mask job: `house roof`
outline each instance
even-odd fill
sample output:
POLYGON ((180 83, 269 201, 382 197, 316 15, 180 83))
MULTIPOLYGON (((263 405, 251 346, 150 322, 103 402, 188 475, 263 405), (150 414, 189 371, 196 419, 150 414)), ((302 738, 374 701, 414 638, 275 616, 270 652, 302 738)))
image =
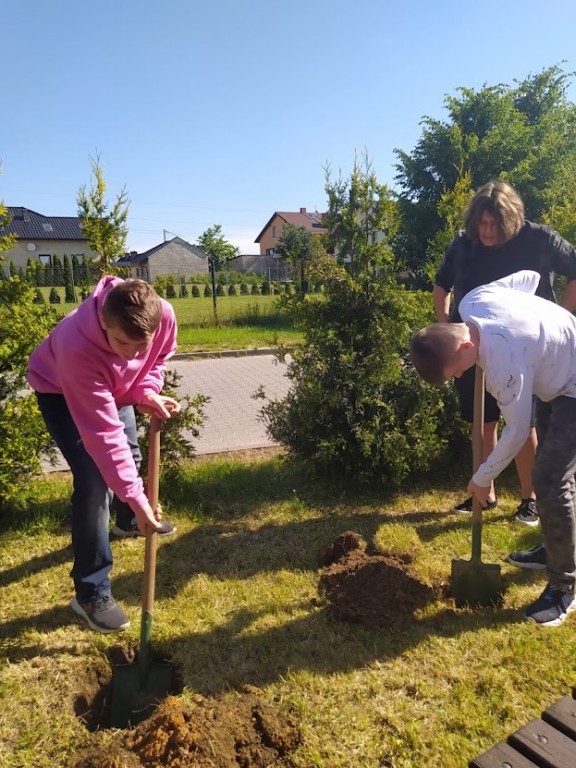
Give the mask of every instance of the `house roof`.
POLYGON ((165 241, 153 247, 142 253, 133 251, 129 253, 117 260, 116 264, 120 266, 129 266, 141 264, 147 261, 150 257, 170 244, 175 243, 182 246, 188 250, 198 258, 209 259, 208 255, 198 247, 191 244, 179 237, 175 237, 170 240, 165 241))
POLYGON ((281 212, 277 211, 273 214, 257 237, 254 242, 259 243, 263 235, 270 226, 275 217, 279 217, 287 224, 297 227, 302 227, 313 233, 319 234, 325 231, 323 224, 323 214, 316 212, 307 212, 305 208, 301 208, 299 212, 281 212))
POLYGON ((7 206, 7 212, 12 218, 11 224, 6 227, 0 227, 0 235, 12 234, 20 239, 31 240, 35 239, 48 240, 72 240, 85 242, 86 238, 80 227, 80 221, 78 217, 63 217, 45 216, 24 207, 13 207, 7 206))

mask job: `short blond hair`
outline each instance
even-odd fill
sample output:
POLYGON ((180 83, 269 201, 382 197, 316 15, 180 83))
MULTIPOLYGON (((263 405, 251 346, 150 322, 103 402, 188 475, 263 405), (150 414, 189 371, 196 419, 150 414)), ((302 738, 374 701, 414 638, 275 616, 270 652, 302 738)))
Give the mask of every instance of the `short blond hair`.
POLYGON ((129 338, 137 340, 150 338, 155 332, 160 324, 162 313, 162 306, 160 298, 153 288, 144 280, 137 278, 129 278, 114 286, 107 295, 102 306, 102 316, 107 325, 113 327, 119 327, 129 338))
POLYGON ((474 242, 478 241, 478 230, 481 217, 484 213, 488 213, 494 217, 504 243, 517 235, 525 224, 525 209, 523 201, 517 191, 509 183, 499 180, 493 180, 481 187, 471 200, 464 215, 464 227, 467 237, 474 242))
POLYGON ((446 380, 445 369, 452 362, 456 355, 458 347, 458 342, 465 340, 467 336, 467 326, 463 323, 436 323, 422 329, 412 338, 410 346, 410 354, 411 360, 418 374, 428 383, 434 385, 442 385, 446 380))

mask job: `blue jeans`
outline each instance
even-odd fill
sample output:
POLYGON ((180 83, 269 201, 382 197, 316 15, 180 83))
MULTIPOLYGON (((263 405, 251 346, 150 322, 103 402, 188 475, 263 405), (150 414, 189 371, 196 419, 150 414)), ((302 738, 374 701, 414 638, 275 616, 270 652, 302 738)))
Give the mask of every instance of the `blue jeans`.
MULTIPOLYGON (((47 394, 36 392, 37 401, 48 430, 70 467, 73 477, 73 490, 71 502, 71 525, 74 562, 71 574, 73 578, 78 601, 85 602, 96 596, 111 594, 111 588, 109 576, 113 561, 109 540, 110 506, 115 510, 117 524, 123 528, 130 528, 135 516, 129 506, 115 497, 105 481, 95 463, 85 449, 64 397, 58 394, 47 394)), ((138 443, 135 413, 133 406, 125 406, 118 409, 136 466, 140 467, 142 457, 138 443)))
POLYGON ((536 414, 536 424, 538 439, 538 447, 533 478, 542 530, 547 552, 547 567, 550 583, 557 587, 574 586, 576 575, 576 485, 574 476, 576 471, 576 398, 558 397, 548 403, 537 401, 536 414))

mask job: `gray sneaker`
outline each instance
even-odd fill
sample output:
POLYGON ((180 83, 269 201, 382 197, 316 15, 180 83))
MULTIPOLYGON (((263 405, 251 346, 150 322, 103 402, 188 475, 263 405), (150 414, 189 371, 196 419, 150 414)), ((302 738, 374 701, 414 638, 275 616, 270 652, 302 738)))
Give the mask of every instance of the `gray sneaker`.
POLYGON ((515 520, 520 523, 533 527, 539 526, 539 517, 536 500, 532 499, 522 499, 520 504, 515 512, 515 520))
POLYGON ((545 545, 540 544, 530 550, 520 551, 515 551, 509 554, 507 558, 508 562, 518 567, 531 570, 546 570, 547 556, 545 545))
POLYGON ((90 628, 101 633, 111 633, 124 630, 128 628, 130 624, 129 620, 124 612, 111 595, 105 595, 101 596, 97 596, 86 602, 80 602, 75 596, 71 603, 71 607, 74 612, 85 620, 90 628))

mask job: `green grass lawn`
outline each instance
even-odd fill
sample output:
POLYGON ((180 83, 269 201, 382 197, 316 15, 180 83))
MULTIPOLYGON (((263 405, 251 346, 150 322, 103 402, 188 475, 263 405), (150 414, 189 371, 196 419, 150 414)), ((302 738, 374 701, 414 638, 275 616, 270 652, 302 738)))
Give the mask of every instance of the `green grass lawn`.
MULTIPOLYGON (((302 333, 291 325, 290 319, 278 309, 278 297, 262 295, 232 296, 217 297, 216 306, 218 325, 214 317, 213 299, 204 297, 175 299, 171 300, 176 314, 178 326, 178 352, 213 351, 248 349, 279 345, 292 346, 302 343, 302 333)), ((79 305, 63 303, 55 306, 63 316, 79 305)), ((59 289, 63 298, 65 289, 59 289)), ((43 289, 46 293, 50 289, 43 289)))
MULTIPOLYGON (((153 643, 177 665, 183 681, 182 699, 192 701, 195 696, 227 695, 247 684, 259 687, 270 700, 295 705, 301 719, 303 740, 288 764, 293 768, 464 768, 468 761, 535 717, 572 689, 576 679, 576 618, 557 629, 543 629, 522 621, 522 609, 542 591, 545 574, 518 570, 503 561, 509 551, 538 543, 540 532, 511 522, 517 500, 514 487, 499 486, 500 507, 487 513, 484 528, 484 562, 500 563, 506 592, 500 609, 456 609, 450 597, 435 598, 418 610, 407 626, 372 629, 335 620, 319 592, 318 549, 346 530, 358 531, 372 548, 409 556, 423 584, 448 584, 452 557, 470 557, 470 518, 448 511, 462 497, 463 485, 412 486, 401 493, 361 494, 311 481, 280 455, 255 452, 190 461, 180 479, 160 485, 165 514, 179 526, 174 537, 160 542, 153 643)), ((0 609, 0 767, 5 768, 56 768, 87 743, 105 745, 115 734, 105 731, 90 735, 74 713, 74 695, 80 680, 120 639, 88 632, 68 607, 71 596, 69 533, 65 521, 70 482, 66 474, 30 483, 28 503, 13 517, 5 518, 1 534, 0 609)), ((113 589, 133 622, 121 642, 138 643, 143 541, 114 541, 113 589)), ((402 593, 379 595, 402 609, 402 593)))

